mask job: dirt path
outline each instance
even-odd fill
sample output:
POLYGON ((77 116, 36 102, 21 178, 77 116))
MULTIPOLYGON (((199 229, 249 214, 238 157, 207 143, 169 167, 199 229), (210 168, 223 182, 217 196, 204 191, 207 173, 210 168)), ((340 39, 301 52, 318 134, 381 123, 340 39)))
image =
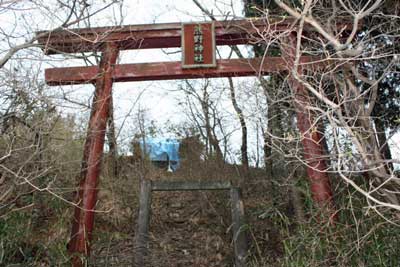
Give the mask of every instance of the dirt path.
MULTIPOLYGON (((230 199, 228 191, 183 191, 178 192, 152 192, 152 206, 149 237, 149 252, 145 260, 145 267, 172 267, 179 266, 214 267, 232 267, 234 259, 232 241, 230 199)), ((114 192, 111 202, 114 214, 99 214, 96 220, 96 233, 91 261, 91 266, 132 266, 134 261, 134 238, 137 225, 138 199, 138 182, 130 178, 117 186, 114 181, 110 181, 114 192)), ((250 266, 275 266, 279 257, 281 245, 268 214, 264 214, 271 206, 270 199, 271 193, 268 189, 268 183, 262 173, 246 181, 242 189, 246 218, 249 225, 253 257, 262 258, 268 261, 258 262, 250 266)), ((179 173, 164 177, 163 173, 159 175, 152 175, 157 179, 181 179, 186 176, 179 173)), ((198 172, 197 176, 208 177, 212 180, 228 179, 233 176, 227 174, 224 178, 216 172, 212 172, 216 178, 198 172)), ((189 177, 194 180, 198 177, 189 177)), ((105 210, 109 207, 105 206, 105 210)))
POLYGON ((150 229, 150 254, 148 258, 148 266, 202 266, 206 267, 215 266, 232 266, 233 252, 231 244, 231 232, 229 231, 230 223, 229 196, 227 192, 158 192, 153 194, 152 217, 150 229))

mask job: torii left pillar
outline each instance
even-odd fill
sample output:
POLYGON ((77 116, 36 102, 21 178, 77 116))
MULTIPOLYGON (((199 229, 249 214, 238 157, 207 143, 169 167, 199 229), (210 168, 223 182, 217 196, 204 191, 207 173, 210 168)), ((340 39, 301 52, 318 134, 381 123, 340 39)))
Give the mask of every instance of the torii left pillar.
POLYGON ((71 236, 68 246, 68 250, 72 255, 72 263, 73 267, 80 267, 85 265, 85 262, 90 253, 90 243, 92 236, 94 221, 95 206, 97 201, 97 187, 100 173, 107 121, 109 113, 112 96, 113 72, 114 66, 117 60, 119 52, 118 47, 112 43, 106 43, 104 48, 99 66, 99 72, 95 84, 95 90, 85 144, 82 164, 80 185, 76 197, 76 203, 71 236))

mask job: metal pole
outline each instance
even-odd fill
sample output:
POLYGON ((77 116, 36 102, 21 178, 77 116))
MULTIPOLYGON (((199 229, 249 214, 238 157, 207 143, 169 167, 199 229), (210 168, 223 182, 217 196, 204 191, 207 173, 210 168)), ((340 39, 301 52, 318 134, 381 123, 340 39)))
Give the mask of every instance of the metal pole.
POLYGON ((92 107, 84 150, 81 173, 81 179, 78 193, 76 203, 71 236, 68 246, 68 250, 72 255, 72 265, 75 267, 83 266, 86 258, 90 255, 90 243, 92 236, 94 221, 94 212, 97 199, 97 190, 98 179, 100 172, 106 128, 112 91, 112 78, 114 66, 118 57, 119 52, 118 47, 111 43, 107 43, 103 51, 101 60, 99 66, 99 75, 96 82, 95 94, 93 100, 92 107))
MULTIPOLYGON (((288 63, 289 69, 289 82, 295 97, 295 106, 297 118, 297 125, 300 131, 302 137, 301 140, 304 151, 304 158, 307 164, 307 172, 310 181, 313 200, 318 204, 328 209, 330 214, 329 220, 332 221, 335 215, 333 207, 333 202, 331 185, 326 171, 327 167, 324 157, 325 157, 322 142, 322 137, 314 123, 314 115, 307 107, 311 106, 310 99, 308 92, 304 85, 295 77, 292 72, 295 65, 297 39, 295 34, 291 33, 287 40, 286 47, 282 46, 282 52, 288 63)), ((297 66, 297 76, 301 78, 302 72, 301 66, 297 66)))

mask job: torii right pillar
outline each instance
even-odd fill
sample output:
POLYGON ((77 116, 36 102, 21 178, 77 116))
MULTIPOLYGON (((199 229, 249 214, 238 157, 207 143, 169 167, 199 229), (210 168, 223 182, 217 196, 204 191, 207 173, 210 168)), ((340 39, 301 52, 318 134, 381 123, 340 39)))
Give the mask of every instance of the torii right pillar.
POLYGON ((281 45, 282 55, 286 59, 288 66, 289 76, 288 80, 294 95, 294 103, 297 119, 297 125, 301 135, 301 140, 304 152, 304 159, 307 165, 307 173, 309 178, 312 195, 315 204, 321 208, 323 221, 333 223, 336 218, 336 213, 334 208, 333 197, 331 186, 327 172, 327 165, 325 159, 324 151, 322 143, 324 137, 317 129, 317 125, 314 120, 314 113, 308 108, 311 106, 310 97, 306 88, 298 78, 302 77, 302 66, 295 66, 297 38, 295 33, 291 33, 285 40, 286 42, 281 45), (295 71, 297 75, 293 72, 295 71))

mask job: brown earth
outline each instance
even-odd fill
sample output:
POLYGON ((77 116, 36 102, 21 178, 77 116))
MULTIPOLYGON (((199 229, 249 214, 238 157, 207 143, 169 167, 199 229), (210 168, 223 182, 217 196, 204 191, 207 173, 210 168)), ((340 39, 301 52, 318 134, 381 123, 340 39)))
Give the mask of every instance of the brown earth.
MULTIPOLYGON (((134 259, 134 236, 137 225, 139 176, 154 180, 160 179, 169 180, 179 179, 192 180, 229 180, 235 185, 241 184, 249 236, 251 244, 251 253, 249 266, 273 266, 278 264, 282 249, 278 230, 274 227, 268 212, 272 210, 270 183, 262 169, 251 169, 246 179, 239 169, 232 165, 222 165, 211 162, 200 161, 191 163, 183 162, 182 167, 175 173, 170 173, 156 168, 147 162, 146 166, 130 163, 125 165, 122 177, 113 179, 107 178, 107 173, 103 176, 99 196, 99 210, 111 211, 98 214, 96 218, 91 261, 91 266, 132 266, 134 259), (141 172, 137 170, 146 170, 141 172)), ((156 267, 191 266, 233 266, 233 252, 229 193, 224 191, 187 191, 185 192, 153 192, 151 220, 149 238, 149 253, 146 259, 146 266, 156 267)))

